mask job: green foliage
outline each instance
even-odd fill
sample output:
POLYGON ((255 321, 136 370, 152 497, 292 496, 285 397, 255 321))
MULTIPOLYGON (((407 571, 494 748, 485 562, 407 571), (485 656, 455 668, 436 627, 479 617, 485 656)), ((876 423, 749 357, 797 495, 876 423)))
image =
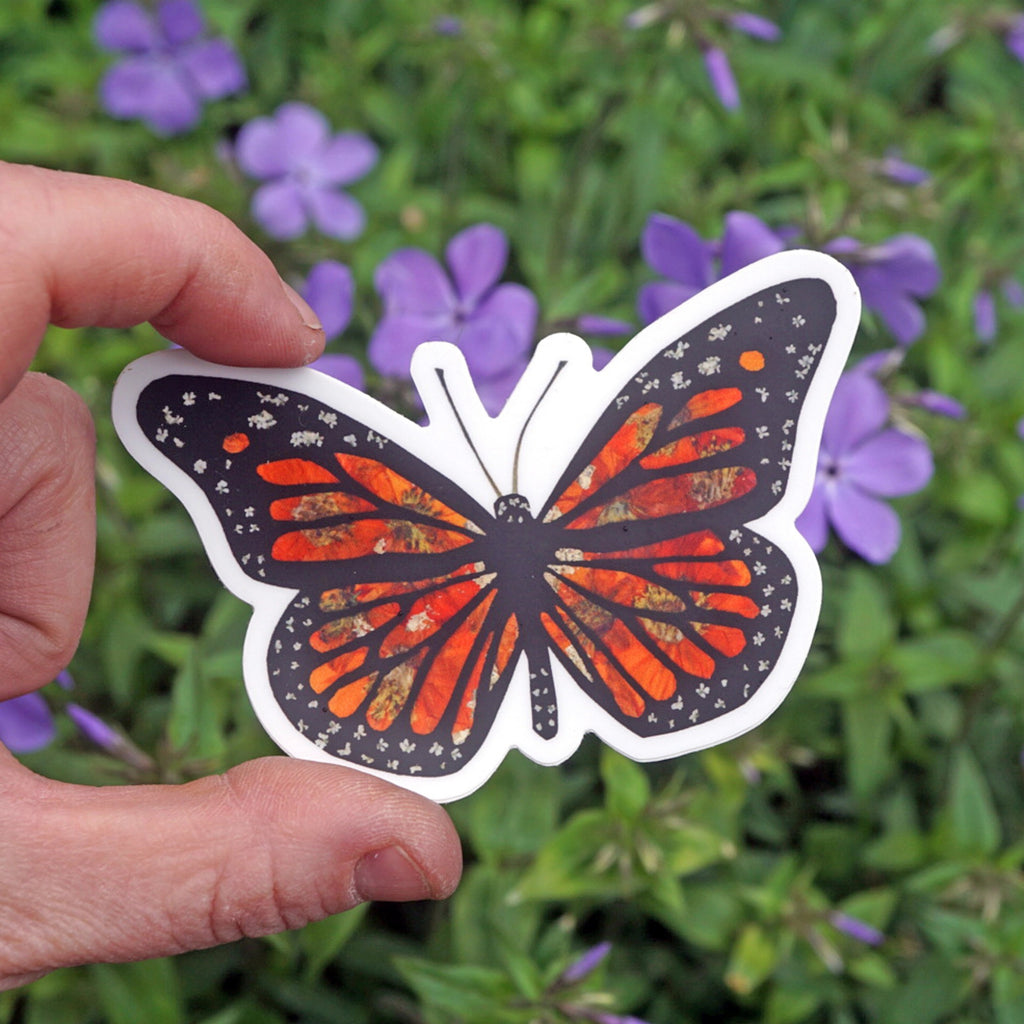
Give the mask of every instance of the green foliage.
MULTIPOLYGON (((708 84, 684 3, 680 17, 629 30, 630 0, 479 0, 449 4, 372 0, 205 2, 208 20, 237 45, 252 78, 249 93, 210 105, 196 130, 167 140, 104 115, 95 94, 109 60, 90 39, 96 0, 11 0, 0 6, 0 154, 7 159, 134 179, 215 205, 260 242, 290 281, 329 255, 353 266, 358 294, 356 318, 337 349, 360 354, 379 312, 372 291, 373 268, 396 247, 416 244, 438 253, 455 230, 486 219, 511 236, 512 274, 537 293, 546 329, 586 312, 633 319, 636 287, 650 276, 638 257, 638 237, 650 213, 663 210, 716 237, 728 210, 751 210, 775 226, 798 225, 814 243, 846 231, 870 243, 910 230, 934 244, 944 283, 926 307, 928 331, 907 353, 901 386, 944 390, 969 408, 963 423, 906 413, 932 442, 938 473, 925 493, 898 502, 905 536, 891 564, 868 567, 833 543, 824 556, 824 614, 806 670, 781 710, 753 734, 671 764, 637 765, 590 742, 562 769, 539 768, 513 753, 485 788, 451 808, 466 847, 466 879, 446 905, 366 908, 289 935, 149 963, 64 970, 0 999, 0 1024, 382 1022, 549 1024, 631 1012, 653 1022, 719 1020, 796 1024, 1018 1022, 1024 1018, 1024 797, 1019 756, 1024 740, 1024 532, 1015 499, 1024 489, 1024 448, 1013 429, 1024 412, 1024 315, 1001 304, 999 335, 989 348, 973 341, 973 295, 1022 270, 1024 259, 1024 67, 1004 49, 1000 26, 1013 10, 978 2, 771 2, 764 9, 784 30, 774 45, 715 26, 739 79, 742 109, 723 111, 708 84), (288 246, 266 237, 247 212, 251 186, 221 154, 239 124, 295 98, 322 108, 336 128, 366 131, 381 145, 381 165, 352 189, 369 213, 366 234, 348 245, 309 235, 288 246), (911 189, 880 178, 873 164, 891 148, 932 172, 930 183, 911 189), (560 975, 585 949, 607 939, 615 948, 594 972, 571 986, 560 975), (877 947, 847 933, 841 913, 882 932, 877 947), (458 15, 460 33, 440 35, 435 18, 458 15)), ((164 343, 146 327, 120 332, 51 330, 36 366, 66 380, 89 401, 98 424, 99 568, 92 612, 74 666, 81 700, 130 736, 140 756, 124 765, 91 751, 63 722, 60 742, 26 760, 50 776, 91 783, 189 779, 271 750, 244 698, 239 655, 249 611, 219 589, 184 511, 121 450, 108 423, 110 386, 124 364, 164 343)), ((883 325, 866 315, 856 355, 891 345, 883 325)))

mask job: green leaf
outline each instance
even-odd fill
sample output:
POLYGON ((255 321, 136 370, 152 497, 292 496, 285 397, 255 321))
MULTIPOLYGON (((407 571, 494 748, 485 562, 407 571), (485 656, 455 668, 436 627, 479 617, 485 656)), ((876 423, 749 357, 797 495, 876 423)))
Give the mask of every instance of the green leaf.
POLYGON ((303 981, 307 984, 311 984, 317 980, 327 966, 337 955, 359 929, 366 915, 369 905, 364 903, 344 912, 307 925, 298 933, 297 940, 306 957, 306 962, 302 973, 303 981))
POLYGON ((151 1024, 185 1024, 186 1016, 177 972, 173 961, 168 959, 152 959, 124 965, 94 965, 89 969, 96 986, 97 993, 109 1024, 137 1024, 141 1021, 151 1024))
POLYGON ((614 817, 627 821, 635 821, 649 804, 651 793, 649 779, 643 767, 608 747, 604 747, 601 752, 600 772, 605 788, 605 800, 609 811, 614 817))
POLYGON ((872 796, 891 772, 893 764, 891 747, 893 734, 893 723, 885 702, 876 696, 867 696, 846 702, 842 708, 844 732, 846 738, 847 766, 851 790, 858 799, 865 800, 872 796))
POLYGON ((748 924, 742 930, 732 950, 725 974, 725 981, 729 988, 741 996, 750 996, 774 971, 778 961, 778 949, 776 943, 763 927, 757 924, 748 924))
POLYGON ((941 832, 944 841, 949 843, 949 855, 991 854, 1000 847, 1002 830, 989 786, 973 754, 965 747, 959 747, 954 753, 947 800, 941 832))
POLYGON ((463 965, 445 965, 410 957, 398 957, 395 961, 396 967, 427 1009, 449 1015, 448 1019, 469 1024, 485 1024, 489 1021, 500 1022, 510 1019, 504 1008, 516 993, 506 975, 492 968, 463 965))
POLYGON ((896 636, 896 620, 885 590, 880 581, 877 572, 859 567, 850 569, 836 636, 836 643, 839 656, 845 660, 877 657, 890 646, 896 636))

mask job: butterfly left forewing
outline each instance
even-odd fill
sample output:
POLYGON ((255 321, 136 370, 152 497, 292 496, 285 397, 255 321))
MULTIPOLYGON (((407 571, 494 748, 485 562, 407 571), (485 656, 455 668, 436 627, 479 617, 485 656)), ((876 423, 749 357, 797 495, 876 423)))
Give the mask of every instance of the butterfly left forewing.
POLYGON ((162 366, 204 367, 181 353, 157 356, 151 380, 125 391, 131 399, 132 430, 124 431, 138 456, 184 498, 224 583, 256 608, 246 650, 246 680, 258 711, 276 740, 293 753, 337 759, 392 776, 435 778, 459 773, 477 754, 499 709, 522 649, 517 619, 500 594, 486 536, 494 518, 445 475, 393 439, 420 429, 393 415, 373 425, 306 391, 328 385, 302 374, 293 388, 224 374, 209 365, 200 372, 158 372, 162 366))

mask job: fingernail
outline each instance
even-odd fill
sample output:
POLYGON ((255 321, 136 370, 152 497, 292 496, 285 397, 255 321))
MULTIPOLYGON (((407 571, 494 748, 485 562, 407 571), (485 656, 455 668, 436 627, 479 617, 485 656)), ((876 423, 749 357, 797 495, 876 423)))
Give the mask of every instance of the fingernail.
POLYGON ((392 846, 364 855, 357 863, 354 872, 354 885, 359 896, 365 901, 373 900, 384 901, 406 901, 428 899, 434 896, 430 883, 420 868, 401 847, 392 846))
POLYGON ((282 280, 282 287, 289 300, 298 312, 303 325, 312 330, 322 331, 323 327, 317 315, 297 291, 288 284, 282 280))

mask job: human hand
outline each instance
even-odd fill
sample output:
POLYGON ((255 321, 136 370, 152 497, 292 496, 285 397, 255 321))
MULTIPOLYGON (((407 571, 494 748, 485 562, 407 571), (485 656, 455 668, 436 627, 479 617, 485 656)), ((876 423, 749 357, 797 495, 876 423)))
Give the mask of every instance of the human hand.
MULTIPOLYGON (((28 982, 59 966, 162 956, 302 925, 370 899, 403 900, 445 897, 455 888, 461 868, 459 839, 443 810, 420 797, 352 769, 279 758, 261 759, 186 785, 93 788, 54 782, 29 772, 0 745, 0 990, 28 982)), ((245 365, 286 366, 307 364, 323 349, 323 332, 309 308, 279 280, 269 260, 226 219, 202 205, 123 182, 0 163, 0 526, 0 700, 29 692, 53 678, 69 661, 79 638, 91 588, 94 540, 92 425, 83 401, 53 378, 25 372, 47 325, 123 327, 147 320, 169 338, 208 360, 245 365)))

